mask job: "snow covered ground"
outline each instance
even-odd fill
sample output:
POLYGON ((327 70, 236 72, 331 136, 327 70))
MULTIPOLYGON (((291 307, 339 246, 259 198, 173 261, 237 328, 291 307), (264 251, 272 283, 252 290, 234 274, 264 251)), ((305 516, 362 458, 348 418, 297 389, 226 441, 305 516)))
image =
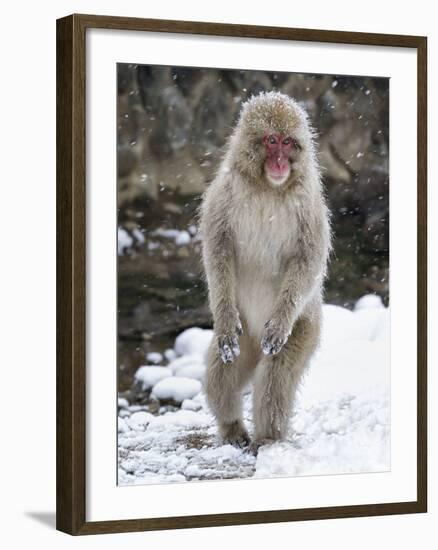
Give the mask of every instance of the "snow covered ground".
MULTIPOLYGON (((201 383, 205 367, 203 356, 212 335, 211 331, 194 327, 178 335, 173 350, 166 350, 163 356, 148 354, 150 363, 140 368, 136 375, 137 383, 150 390, 152 399, 157 398, 164 404, 170 399, 177 406, 160 408, 159 414, 151 414, 146 406, 131 405, 124 399, 119 399, 119 468, 118 483, 124 485, 196 480, 259 477, 316 475, 385 471, 390 469, 390 377, 389 342, 390 312, 375 295, 359 299, 353 312, 337 306, 325 305, 322 344, 312 361, 301 387, 287 440, 260 448, 257 458, 243 450, 221 444, 217 437, 217 426, 206 405, 201 383)), ((244 395, 244 418, 251 433, 252 429, 250 392, 244 395)))

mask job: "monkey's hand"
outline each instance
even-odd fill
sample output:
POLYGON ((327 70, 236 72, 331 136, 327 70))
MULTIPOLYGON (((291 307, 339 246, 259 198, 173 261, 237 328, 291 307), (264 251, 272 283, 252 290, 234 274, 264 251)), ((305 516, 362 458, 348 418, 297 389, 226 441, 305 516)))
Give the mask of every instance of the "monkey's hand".
POLYGON ((275 355, 279 353, 288 339, 292 331, 292 329, 286 318, 279 316, 274 316, 264 324, 264 332, 261 343, 262 352, 266 355, 275 355))
POLYGON ((220 357, 225 364, 233 362, 235 358, 240 355, 239 338, 243 331, 238 312, 236 310, 225 323, 220 323, 216 328, 217 339, 220 357))

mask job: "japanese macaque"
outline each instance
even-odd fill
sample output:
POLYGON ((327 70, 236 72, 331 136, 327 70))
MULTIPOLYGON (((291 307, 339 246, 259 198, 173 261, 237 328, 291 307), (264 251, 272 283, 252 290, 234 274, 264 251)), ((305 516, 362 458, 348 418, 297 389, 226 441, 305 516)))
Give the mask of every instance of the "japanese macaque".
POLYGON ((301 378, 319 341, 321 321, 322 289, 330 247, 329 213, 324 199, 312 132, 305 111, 291 98, 281 93, 269 92, 253 97, 244 104, 216 177, 206 191, 201 208, 201 232, 203 239, 203 259, 209 290, 209 300, 214 322, 214 336, 208 352, 205 386, 208 403, 217 419, 223 441, 238 446, 250 446, 255 453, 260 446, 286 437, 295 394, 301 378), (252 443, 242 417, 242 388, 253 379, 253 410, 254 430, 252 443))

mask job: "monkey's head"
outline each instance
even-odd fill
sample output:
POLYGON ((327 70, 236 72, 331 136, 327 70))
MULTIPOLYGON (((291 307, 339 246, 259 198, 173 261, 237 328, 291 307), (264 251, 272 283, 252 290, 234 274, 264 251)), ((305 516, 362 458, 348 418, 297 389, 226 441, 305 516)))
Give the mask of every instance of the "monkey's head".
POLYGON ((232 163, 245 179, 266 185, 272 188, 286 188, 302 180, 314 158, 314 151, 312 134, 305 111, 290 97, 278 92, 267 92, 252 97, 243 105, 238 122, 231 140, 232 163))

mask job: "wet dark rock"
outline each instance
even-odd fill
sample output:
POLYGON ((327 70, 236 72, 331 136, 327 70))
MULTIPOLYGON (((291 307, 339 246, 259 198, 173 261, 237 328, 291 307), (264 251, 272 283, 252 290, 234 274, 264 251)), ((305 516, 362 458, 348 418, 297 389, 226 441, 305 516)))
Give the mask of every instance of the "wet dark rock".
POLYGON ((289 73, 281 72, 270 73, 270 75, 273 86, 277 88, 282 86, 287 81, 289 77, 289 73))
POLYGON ((199 163, 203 163, 207 166, 216 167, 219 149, 223 146, 231 130, 235 109, 233 104, 232 95, 224 82, 217 83, 208 81, 202 90, 194 110, 193 128, 191 138, 191 146, 199 163))
POLYGON ((125 143, 121 143, 118 145, 117 168, 118 176, 123 177, 129 175, 135 167, 137 163, 137 157, 133 149, 129 144, 125 143))
POLYGON ((119 64, 117 71, 117 80, 118 90, 119 96, 128 92, 132 89, 134 85, 135 73, 132 65, 124 64, 119 64))
MULTIPOLYGON (((256 95, 262 92, 271 90, 273 87, 272 81, 268 74, 261 71, 254 71, 239 70, 235 71, 221 71, 225 81, 229 83, 233 92, 237 95, 241 96, 245 99, 251 95, 256 95)), ((278 78, 278 72, 277 74, 277 80, 278 78)))
POLYGON ((157 102, 156 109, 160 122, 152 132, 149 138, 149 142, 150 148, 157 158, 167 157, 187 145, 190 137, 190 130, 192 119, 192 114, 183 95, 176 89, 170 86, 163 89, 157 102))
POLYGON ((159 67, 143 65, 138 65, 135 70, 142 104, 147 113, 155 113, 159 104, 163 87, 171 85, 170 71, 170 67, 159 67))
POLYGON ((197 69, 188 68, 184 67, 171 67, 171 77, 174 83, 174 85, 184 93, 184 95, 191 95, 195 85, 201 79, 204 74, 204 72, 197 69))

